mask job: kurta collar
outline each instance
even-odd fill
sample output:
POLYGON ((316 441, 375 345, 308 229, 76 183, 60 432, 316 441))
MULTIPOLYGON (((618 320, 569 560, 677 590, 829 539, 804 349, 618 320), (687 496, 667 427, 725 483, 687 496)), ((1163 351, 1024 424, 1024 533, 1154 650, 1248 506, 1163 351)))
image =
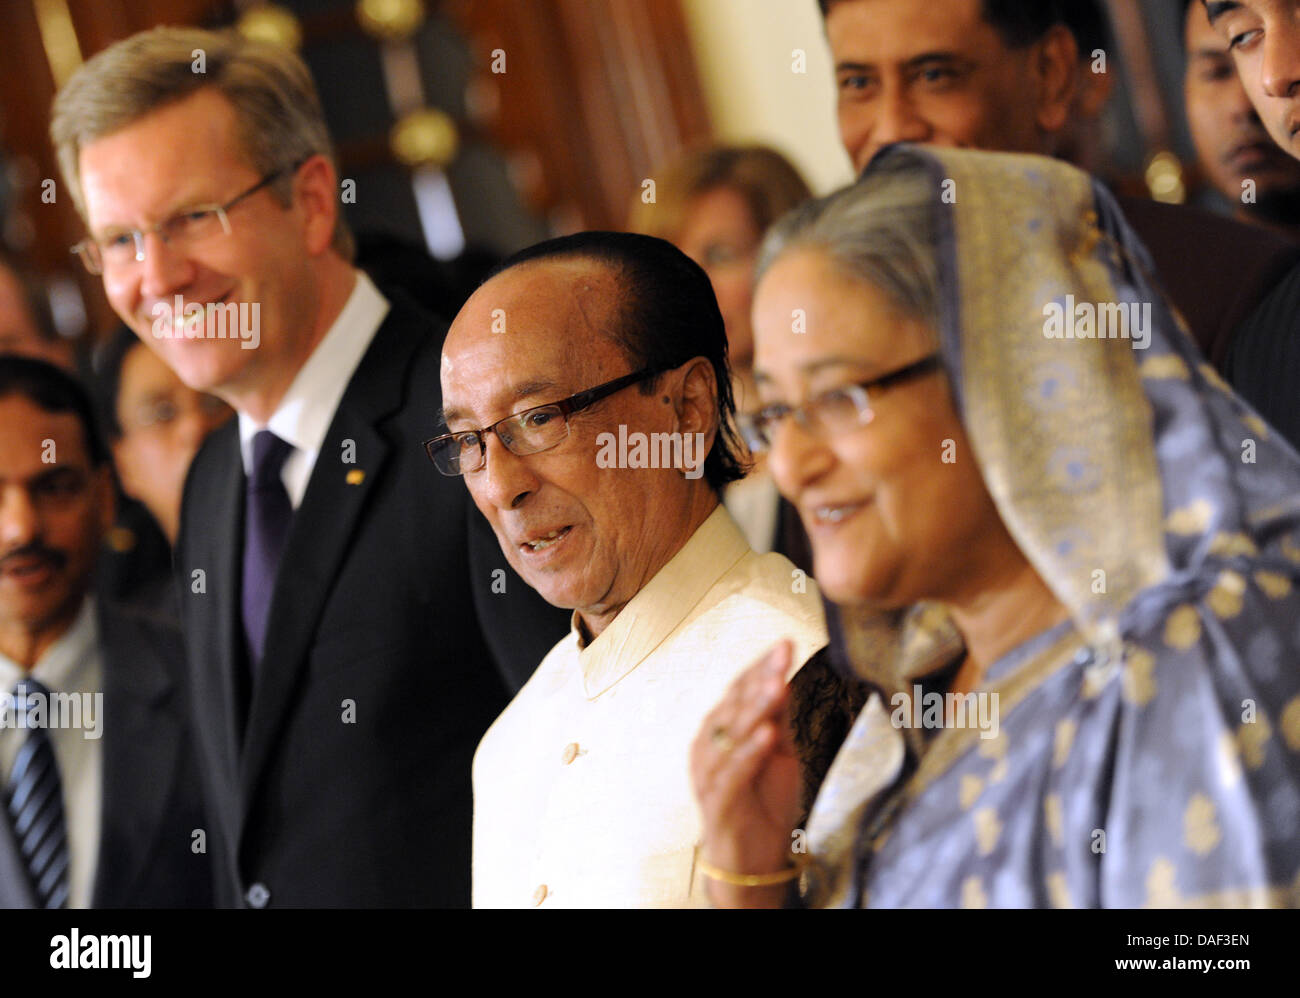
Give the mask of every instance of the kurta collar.
MULTIPOLYGON (((679 625, 712 587, 751 550, 743 534, 725 507, 720 504, 671 560, 642 588, 597 638, 579 651, 585 696, 593 700, 608 690, 645 660, 679 625)), ((573 630, 578 631, 576 611, 572 621, 573 630)))

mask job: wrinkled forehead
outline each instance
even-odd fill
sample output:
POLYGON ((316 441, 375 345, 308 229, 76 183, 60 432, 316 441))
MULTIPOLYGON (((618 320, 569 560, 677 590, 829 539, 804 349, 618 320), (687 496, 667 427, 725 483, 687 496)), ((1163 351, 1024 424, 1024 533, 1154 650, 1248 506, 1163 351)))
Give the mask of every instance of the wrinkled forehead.
POLYGON ((452 324, 443 352, 453 363, 458 355, 487 348, 562 364, 603 346, 612 338, 618 315, 619 287, 611 268, 595 261, 566 260, 528 262, 494 277, 476 291, 452 324))
POLYGON ((496 276, 479 288, 456 317, 445 341, 442 358, 443 399, 449 413, 462 408, 498 408, 526 398, 567 395, 587 387, 590 380, 609 370, 617 374, 627 365, 613 336, 620 311, 618 282, 611 268, 596 261, 563 259, 528 262, 496 276))

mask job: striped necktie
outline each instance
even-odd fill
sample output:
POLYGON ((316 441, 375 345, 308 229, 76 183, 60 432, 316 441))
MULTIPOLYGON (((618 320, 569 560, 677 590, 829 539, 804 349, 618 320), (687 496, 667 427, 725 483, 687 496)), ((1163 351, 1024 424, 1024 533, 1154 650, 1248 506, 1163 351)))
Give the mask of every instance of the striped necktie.
MULTIPOLYGON (((27 728, 28 736, 18 753, 6 790, 7 811, 38 903, 42 908, 62 908, 69 895, 68 877, 69 851, 61 782, 51 740, 45 726, 27 728)), ((47 709, 43 712, 48 720, 49 692, 39 681, 30 678, 19 681, 14 690, 14 708, 20 728, 26 727, 33 698, 42 698, 47 709)))

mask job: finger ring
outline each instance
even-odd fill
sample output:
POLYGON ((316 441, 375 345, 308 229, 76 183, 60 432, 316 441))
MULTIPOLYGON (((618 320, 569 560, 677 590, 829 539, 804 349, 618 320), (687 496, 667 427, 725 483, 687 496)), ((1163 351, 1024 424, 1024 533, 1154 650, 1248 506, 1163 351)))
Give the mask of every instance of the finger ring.
POLYGON ((721 751, 725 753, 730 752, 735 746, 735 742, 724 726, 719 725, 713 728, 711 735, 711 739, 714 745, 721 751))

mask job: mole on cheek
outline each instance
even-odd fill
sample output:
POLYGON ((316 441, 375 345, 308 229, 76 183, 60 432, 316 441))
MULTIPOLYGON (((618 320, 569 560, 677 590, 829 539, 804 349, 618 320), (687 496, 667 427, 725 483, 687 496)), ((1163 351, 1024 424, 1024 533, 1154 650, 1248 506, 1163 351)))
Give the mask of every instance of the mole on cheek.
POLYGON ((671 401, 669 396, 664 396, 662 401, 665 405, 670 404, 671 401))

